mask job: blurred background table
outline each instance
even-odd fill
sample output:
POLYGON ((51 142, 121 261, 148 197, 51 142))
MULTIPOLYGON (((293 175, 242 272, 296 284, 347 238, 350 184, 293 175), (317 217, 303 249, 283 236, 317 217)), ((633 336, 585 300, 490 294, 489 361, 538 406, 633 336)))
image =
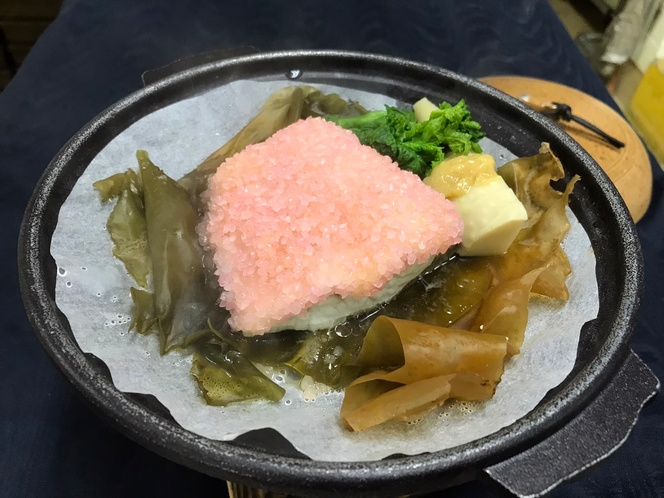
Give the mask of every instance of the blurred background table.
MULTIPOLYGON (((364 0, 360 9, 351 1, 229 1, 67 0, 53 23, 44 31, 5 90, 0 93, 0 219, 4 225, 0 246, 0 380, 0 497, 225 496, 225 483, 183 468, 151 453, 120 435, 92 413, 47 358, 30 329, 19 295, 16 262, 16 240, 23 210, 35 184, 50 160, 74 133, 104 108, 141 87, 141 73, 186 56, 207 51, 250 45, 263 50, 326 48, 377 52, 426 62, 474 77, 512 74, 554 81, 581 90, 619 111, 601 79, 593 71, 546 0, 507 0, 483 1, 425 0, 414 2, 387 0, 364 0)), ((645 408, 629 440, 597 469, 573 482, 563 484, 552 493, 557 497, 664 497, 664 451, 664 398, 659 396, 645 408)), ((633 348, 658 376, 664 378, 664 344, 661 323, 664 294, 664 208, 662 201, 664 174, 651 157, 654 190, 650 208, 638 226, 645 254, 646 290, 633 348)), ((491 496, 487 487, 475 481, 435 495, 444 497, 491 496)))

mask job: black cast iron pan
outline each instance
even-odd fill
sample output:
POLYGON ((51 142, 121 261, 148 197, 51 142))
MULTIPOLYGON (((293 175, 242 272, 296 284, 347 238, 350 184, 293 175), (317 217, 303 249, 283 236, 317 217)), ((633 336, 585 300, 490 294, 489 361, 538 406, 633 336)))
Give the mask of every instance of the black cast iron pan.
POLYGON ((545 118, 514 99, 479 82, 436 67, 378 55, 333 51, 302 51, 259 54, 244 50, 239 54, 209 55, 145 74, 146 88, 133 94, 101 113, 63 147, 44 173, 28 205, 22 225, 19 246, 19 263, 22 292, 27 312, 38 337, 51 358, 90 403, 120 431, 159 454, 204 473, 252 486, 299 495, 320 496, 397 496, 440 489, 473 477, 487 477, 518 496, 538 496, 609 455, 627 437, 643 404, 658 390, 658 381, 630 349, 629 342, 636 320, 642 290, 643 272, 640 248, 633 222, 616 189, 597 164, 576 142, 545 118), (266 78, 287 80, 294 77, 307 84, 328 83, 387 95, 411 103, 425 95, 435 101, 465 99, 489 137, 521 157, 536 153, 542 141, 547 141, 566 167, 567 179, 576 173, 582 176, 570 205, 590 237, 596 255, 600 302, 599 317, 583 326, 576 364, 571 374, 529 414, 508 427, 482 439, 444 451, 407 457, 397 455, 378 462, 334 463, 312 461, 299 453, 273 430, 254 431, 233 442, 212 441, 183 430, 154 398, 123 393, 114 387, 104 363, 78 349, 66 319, 54 303, 56 267, 50 255, 50 241, 57 222, 58 211, 87 165, 108 142, 141 117, 172 103, 237 79, 266 78))

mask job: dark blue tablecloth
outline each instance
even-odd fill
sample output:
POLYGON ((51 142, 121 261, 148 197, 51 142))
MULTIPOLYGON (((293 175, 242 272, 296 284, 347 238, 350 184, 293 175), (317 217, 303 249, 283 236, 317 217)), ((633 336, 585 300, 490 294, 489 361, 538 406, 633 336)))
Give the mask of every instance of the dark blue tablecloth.
MULTIPOLYGON (((581 89, 612 106, 616 106, 545 0, 460 1, 448 0, 282 1, 68 0, 54 23, 46 30, 7 89, 0 94, 0 344, 0 497, 224 496, 225 484, 162 459, 123 437, 91 413, 41 350, 25 316, 19 294, 16 262, 16 241, 22 214, 32 190, 49 161, 76 131, 103 109, 141 86, 140 74, 184 56, 217 49, 251 45, 263 50, 314 48, 334 48, 383 53, 431 63, 475 77, 499 74, 516 74, 552 80, 581 89)), ((596 470, 577 481, 560 486, 552 495, 562 497, 664 497, 664 396, 660 396, 646 406, 629 440, 596 470)), ((646 264, 646 293, 633 347, 660 378, 664 378, 664 342, 660 323, 664 301, 664 208, 662 204, 663 174, 653 161, 654 195, 650 211, 638 225, 646 264)), ((471 483, 435 496, 489 496, 489 491, 480 483, 471 483)))

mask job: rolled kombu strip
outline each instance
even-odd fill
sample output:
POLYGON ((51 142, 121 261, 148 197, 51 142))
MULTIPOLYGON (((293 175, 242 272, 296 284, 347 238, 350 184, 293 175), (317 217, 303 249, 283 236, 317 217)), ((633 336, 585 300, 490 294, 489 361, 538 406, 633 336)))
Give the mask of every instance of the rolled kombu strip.
POLYGON ((422 323, 380 316, 372 323, 357 361, 361 367, 378 369, 357 379, 347 388, 341 410, 341 417, 345 426, 351 430, 358 431, 392 420, 412 420, 449 399, 477 400, 491 397, 502 374, 504 361, 507 351, 507 338, 496 335, 478 333, 433 326, 422 323))
POLYGON ((502 283, 491 289, 486 296, 470 328, 471 330, 485 334, 492 334, 508 338, 508 347, 507 351, 510 356, 518 354, 523 343, 529 314, 528 305, 531 290, 535 281, 543 270, 543 268, 538 268, 527 273, 519 278, 502 283))

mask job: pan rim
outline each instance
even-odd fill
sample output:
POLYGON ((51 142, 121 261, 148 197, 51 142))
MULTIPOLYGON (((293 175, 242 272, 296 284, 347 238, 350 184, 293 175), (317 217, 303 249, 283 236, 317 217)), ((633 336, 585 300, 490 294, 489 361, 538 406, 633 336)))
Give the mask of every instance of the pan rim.
POLYGON ((386 488, 398 481, 425 478, 429 481, 445 473, 480 468, 512 455, 546 436, 571 419, 612 377, 629 350, 628 345, 636 320, 642 290, 643 268, 638 236, 629 214, 616 189, 601 169, 574 140, 546 119, 520 102, 481 82, 431 65, 383 55, 331 50, 300 50, 261 53, 241 56, 205 64, 174 74, 131 94, 105 110, 88 123, 63 147, 44 172, 27 206, 21 227, 18 255, 21 291, 30 321, 43 347, 65 375, 88 400, 128 436, 151 449, 180 463, 213 475, 252 485, 268 485, 275 489, 293 489, 292 483, 300 481, 303 489, 318 489, 329 486, 338 489, 367 489, 368 483, 379 483, 386 488), (554 136, 576 155, 603 189, 615 218, 620 227, 621 239, 616 245, 625 249, 625 282, 616 319, 600 354, 581 370, 556 397, 510 425, 484 438, 440 452, 369 462, 324 462, 275 455, 226 442, 208 440, 154 414, 116 389, 111 382, 98 374, 72 338, 68 339, 65 325, 48 291, 45 273, 47 263, 42 260, 39 249, 44 242, 44 214, 55 185, 69 164, 85 160, 84 145, 93 135, 113 131, 113 120, 144 99, 153 99, 174 86, 206 73, 231 70, 239 66, 277 60, 294 64, 306 58, 361 62, 379 67, 392 65, 406 70, 445 77, 475 89, 530 119, 536 127, 554 136))

